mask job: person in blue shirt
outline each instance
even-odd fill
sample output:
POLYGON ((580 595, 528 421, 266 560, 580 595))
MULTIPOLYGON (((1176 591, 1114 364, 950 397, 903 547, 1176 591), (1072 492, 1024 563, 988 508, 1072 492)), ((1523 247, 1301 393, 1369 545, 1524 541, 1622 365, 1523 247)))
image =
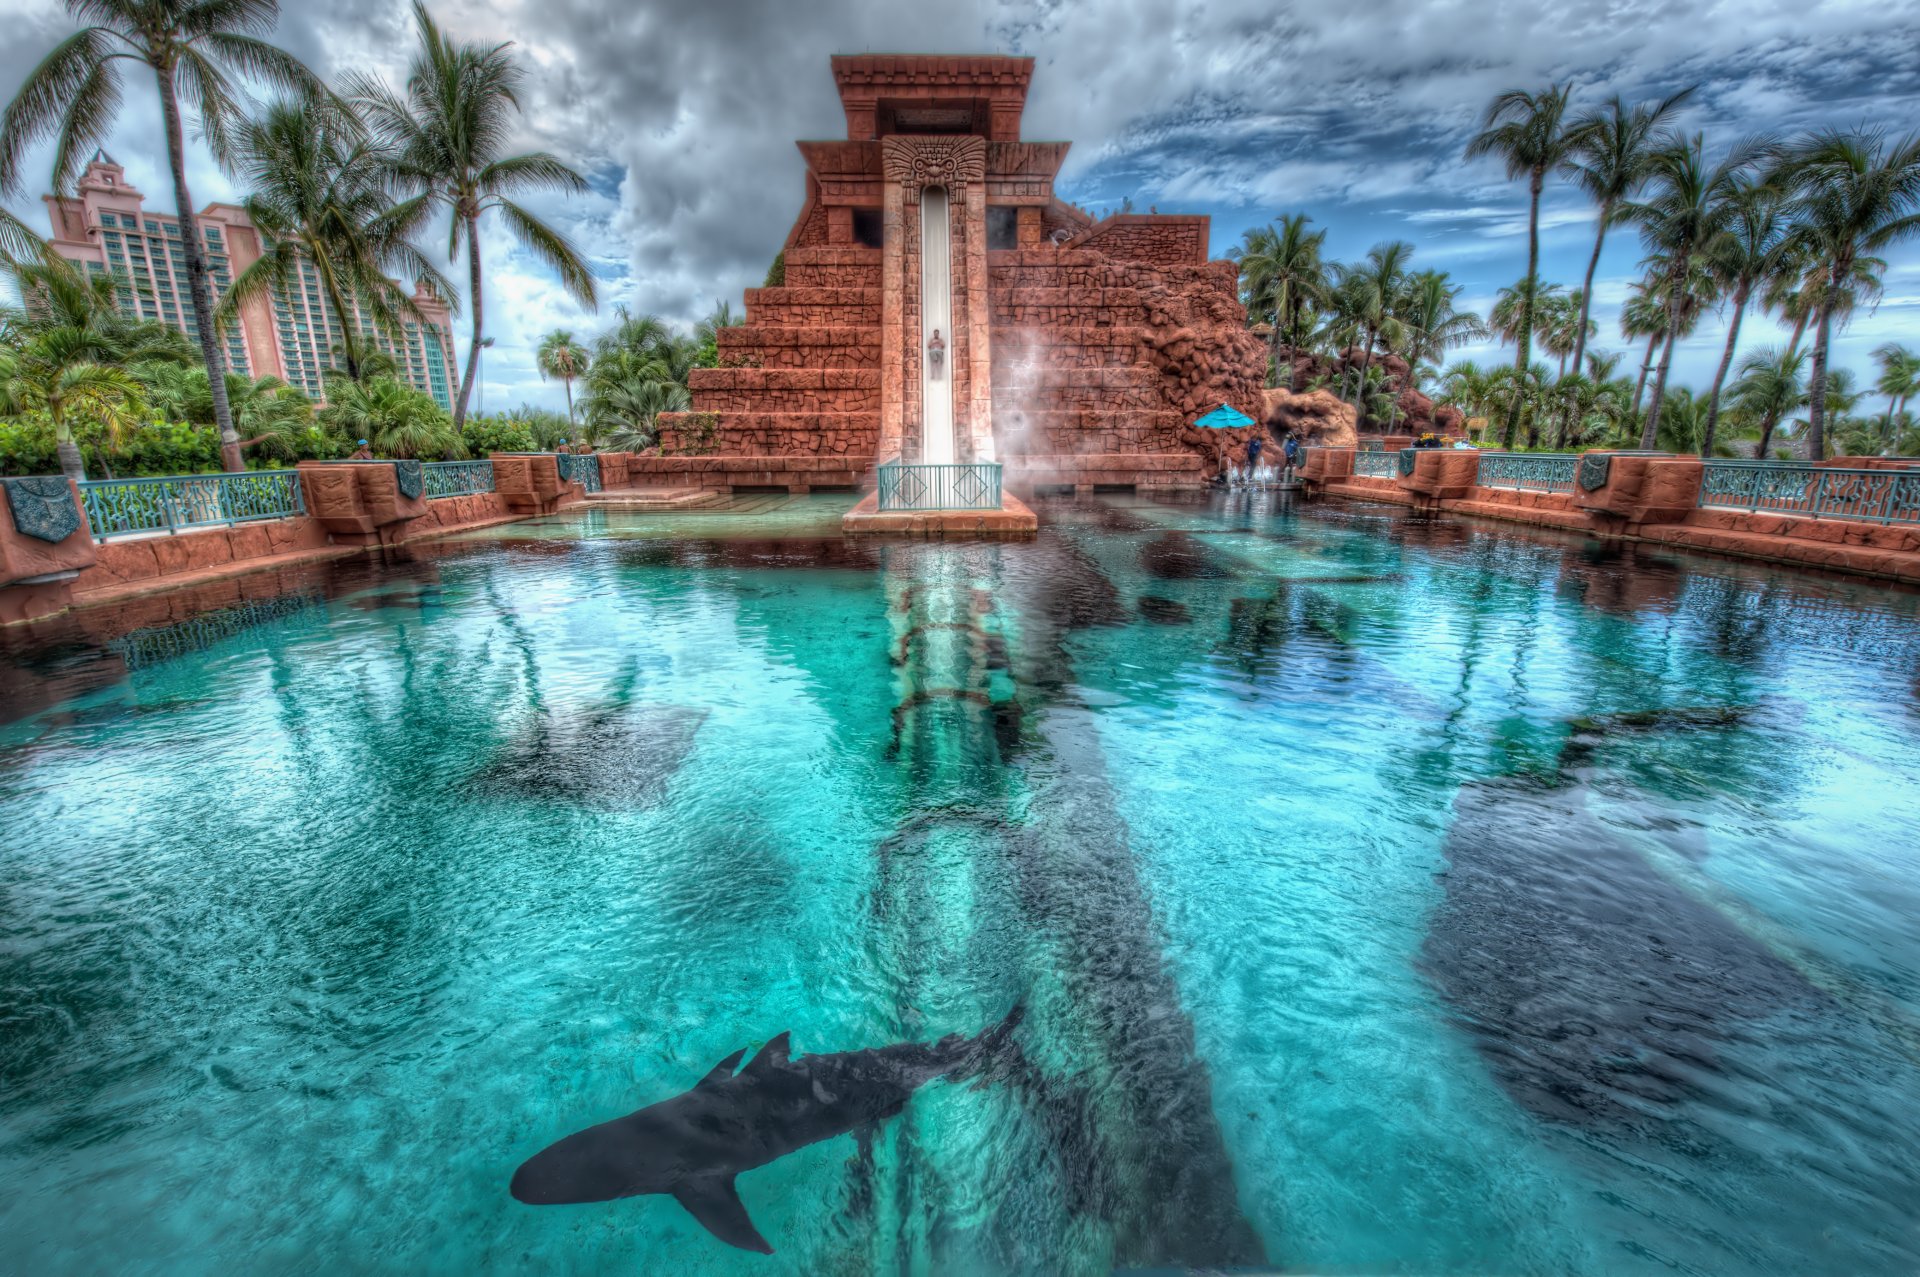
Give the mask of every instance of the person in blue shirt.
POLYGON ((1286 469, 1293 470, 1298 464, 1300 449, 1298 441, 1294 435, 1290 433, 1286 436, 1283 448, 1286 459, 1286 469))

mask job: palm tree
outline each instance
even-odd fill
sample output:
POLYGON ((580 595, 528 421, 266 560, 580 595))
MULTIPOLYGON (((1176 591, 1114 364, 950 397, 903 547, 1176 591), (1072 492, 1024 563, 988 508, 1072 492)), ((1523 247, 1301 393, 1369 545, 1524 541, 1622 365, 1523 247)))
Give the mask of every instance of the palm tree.
POLYGON ((446 414, 430 396, 392 378, 378 377, 359 381, 337 376, 328 380, 328 404, 319 415, 330 428, 350 439, 366 438, 375 451, 392 457, 455 456, 464 454, 464 446, 446 414))
POLYGON ((1911 396, 1920 392, 1920 354, 1898 343, 1886 343, 1871 352, 1881 368, 1876 384, 1877 391, 1888 396, 1888 410, 1886 416, 1885 442, 1890 446, 1895 436, 1895 420, 1911 396))
POLYGON ((1565 122, 1571 87, 1551 86, 1537 94, 1514 89, 1498 95, 1487 111, 1481 132, 1467 145, 1466 158, 1495 154, 1503 160, 1509 181, 1525 175, 1529 182, 1528 265, 1525 279, 1529 286, 1524 296, 1516 337, 1515 394, 1503 434, 1504 445, 1511 447, 1521 407, 1517 389, 1525 379, 1530 359, 1532 323, 1532 287, 1538 276, 1539 238, 1539 205, 1547 174, 1558 168, 1567 157, 1571 141, 1565 122))
POLYGON ((536 367, 543 379, 556 378, 562 380, 566 393, 569 424, 574 421, 574 408, 571 388, 573 381, 585 372, 590 358, 588 350, 576 340, 572 332, 565 330, 553 330, 541 340, 536 353, 536 367))
POLYGON ((1808 455, 1816 461, 1824 456, 1824 435, 1832 322, 1843 297, 1854 285, 1856 262, 1920 233, 1920 132, 1889 142, 1883 132, 1826 130, 1806 138, 1783 157, 1779 179, 1791 192, 1795 233, 1821 273, 1821 287, 1815 299, 1815 334, 1810 382, 1808 455))
POLYGON ((1447 272, 1430 270, 1415 273, 1410 277, 1402 299, 1401 314, 1408 336, 1406 358, 1416 378, 1423 363, 1436 363, 1448 349, 1484 338, 1486 330, 1477 313, 1455 309, 1455 303, 1464 287, 1452 283, 1447 272))
POLYGON ((63 473, 77 481, 85 479, 83 460, 73 434, 72 412, 81 411, 99 421, 114 439, 144 411, 143 385, 123 367, 131 361, 177 361, 190 355, 180 334, 163 324, 130 320, 117 309, 118 282, 112 275, 85 276, 64 260, 15 263, 11 278, 24 306, 3 316, 10 338, 5 376, 8 398, 18 407, 46 409, 54 429, 56 449, 63 473))
POLYGON ((1728 388, 1729 408, 1743 420, 1758 426, 1759 438, 1756 456, 1765 460, 1777 425, 1807 401, 1803 373, 1806 352, 1785 352, 1772 348, 1764 348, 1748 355, 1741 363, 1738 377, 1728 388))
POLYGON ((520 104, 518 95, 523 73, 508 55, 509 45, 458 44, 440 30, 419 0, 413 9, 421 42, 411 62, 404 97, 368 75, 352 76, 348 87, 383 147, 383 159, 399 185, 414 194, 396 210, 396 223, 403 232, 441 207, 449 211, 449 258, 457 261, 464 237, 470 273, 472 336, 452 419, 456 431, 464 420, 483 340, 484 316, 479 226, 482 214, 496 210, 519 242, 559 274, 563 287, 585 307, 598 305, 589 269, 569 240, 508 196, 549 189, 578 193, 588 189, 584 177, 546 151, 503 157, 520 104))
MULTIPOLYGON (((1270 353, 1277 381, 1280 349, 1297 350, 1302 342, 1302 319, 1307 307, 1320 304, 1327 291, 1327 270, 1321 255, 1327 231, 1307 232, 1312 219, 1304 213, 1284 214, 1276 225, 1245 231, 1243 246, 1229 251, 1229 256, 1239 261, 1249 312, 1268 316, 1271 327, 1270 353)), ((1290 367, 1287 382, 1289 389, 1297 389, 1290 367)))
POLYGON ((1490 402, 1489 374, 1472 360, 1462 360, 1449 365, 1440 378, 1438 401, 1456 407, 1469 419, 1484 419, 1490 402))
POLYGON ((1354 400, 1358 421, 1364 421, 1367 413, 1365 398, 1366 378, 1375 344, 1384 339, 1390 348, 1404 332, 1398 313, 1408 282, 1407 265, 1413 253, 1412 245, 1403 241, 1391 241, 1371 247, 1363 264, 1335 265, 1337 304, 1351 319, 1357 329, 1362 356, 1355 383, 1354 400))
POLYGON ((1572 359, 1576 371, 1581 367, 1585 341, 1590 334, 1588 324, 1594 277, 1608 229, 1618 223, 1620 206, 1636 194, 1648 176, 1652 154, 1671 142, 1662 125, 1696 91, 1692 86, 1655 103, 1638 104, 1630 108, 1615 94, 1604 108, 1583 113, 1569 127, 1569 154, 1561 170, 1593 200, 1599 211, 1595 242, 1580 294, 1579 319, 1572 359))
POLYGON ((1655 448, 1673 350, 1680 336, 1684 296, 1692 290, 1683 286, 1701 260, 1711 252, 1732 216, 1735 184, 1751 162, 1756 149, 1751 143, 1738 146, 1717 164, 1707 165, 1702 135, 1660 150, 1650 161, 1651 198, 1623 206, 1622 218, 1636 222, 1649 249, 1664 258, 1667 283, 1667 337, 1656 372, 1648 415, 1642 429, 1642 449, 1655 448))
POLYGON ((1777 188, 1743 174, 1736 178, 1729 193, 1730 219, 1707 253, 1707 262, 1722 295, 1730 297, 1731 313, 1726 343, 1708 395, 1702 440, 1702 455, 1711 457, 1715 443, 1721 390, 1736 350, 1743 315, 1756 286, 1767 286, 1787 265, 1788 228, 1777 188))
POLYGON ((1489 316, 1489 327, 1503 345, 1518 342, 1523 320, 1530 313, 1537 317, 1564 299, 1562 285, 1523 278, 1512 285, 1501 288, 1496 295, 1495 304, 1489 316))
POLYGON ((332 320, 340 326, 342 361, 348 378, 361 379, 368 322, 378 331, 397 337, 404 322, 428 322, 389 274, 428 282, 441 296, 455 296, 440 272, 403 234, 379 166, 357 120, 335 102, 279 102, 239 127, 232 146, 232 167, 250 190, 242 205, 262 236, 264 253, 235 279, 215 313, 221 327, 232 324, 242 303, 271 294, 299 293, 304 265, 316 276, 332 320))
MULTIPOLYGON (((308 97, 323 95, 323 85, 298 59, 261 39, 277 25, 278 0, 65 0, 69 15, 92 22, 61 43, 33 70, 0 120, 0 195, 19 191, 24 153, 47 136, 57 136, 53 180, 57 190, 68 190, 83 166, 87 150, 105 141, 121 101, 120 59, 144 63, 155 73, 179 218, 193 315, 201 356, 211 372, 224 370, 203 243, 196 226, 186 174, 182 97, 196 113, 198 127, 217 156, 226 154, 242 97, 231 76, 237 75, 308 97)), ((245 468, 222 378, 211 382, 223 461, 229 471, 245 468)))

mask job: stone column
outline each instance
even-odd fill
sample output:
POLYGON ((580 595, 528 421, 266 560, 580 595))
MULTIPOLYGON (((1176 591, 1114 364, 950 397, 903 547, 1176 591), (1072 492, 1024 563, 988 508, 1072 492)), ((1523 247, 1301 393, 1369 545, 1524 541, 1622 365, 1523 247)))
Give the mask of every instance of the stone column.
POLYGON ((883 461, 901 455, 904 431, 903 364, 904 291, 907 286, 904 267, 905 188, 896 180, 885 184, 883 202, 883 238, 881 384, 881 411, 877 460, 883 461))
POLYGON ((967 404, 955 408, 962 416, 967 434, 961 454, 964 460, 990 462, 996 459, 992 428, 989 278, 985 181, 973 181, 964 187, 965 245, 964 260, 955 261, 956 289, 965 296, 965 320, 969 335, 967 404))

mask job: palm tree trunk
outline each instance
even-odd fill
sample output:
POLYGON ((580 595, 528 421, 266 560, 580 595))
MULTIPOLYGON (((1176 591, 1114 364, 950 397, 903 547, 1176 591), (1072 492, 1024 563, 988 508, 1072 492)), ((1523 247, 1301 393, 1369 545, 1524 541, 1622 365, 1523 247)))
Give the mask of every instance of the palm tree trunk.
POLYGON ((1581 304, 1576 331, 1576 344, 1573 351, 1572 362, 1577 373, 1583 365, 1584 348, 1589 321, 1593 281, 1602 252, 1605 234, 1612 210, 1612 202, 1608 201, 1601 204, 1599 227, 1596 236, 1595 244, 1584 278, 1581 304))
POLYGON ((1638 417, 1647 379, 1650 374, 1655 361, 1655 350, 1660 339, 1665 335, 1663 331, 1650 335, 1647 349, 1636 385, 1630 411, 1632 416, 1638 417))
POLYGON ((1763 426, 1759 442, 1757 446, 1755 460, 1767 460, 1767 454, 1773 432, 1777 423, 1777 417, 1770 415, 1763 420, 1763 426))
POLYGON ((56 402, 49 402, 48 411, 54 430, 56 442, 56 453, 63 476, 75 482, 85 481, 84 463, 80 450, 72 435, 61 405, 56 402))
POLYGON ((346 308, 331 269, 322 267, 321 273, 328 295, 329 301, 340 321, 342 334, 342 353, 349 379, 356 382, 360 381, 359 358, 355 343, 355 328, 354 317, 346 308))
POLYGON ((1682 282, 1686 277, 1688 263, 1686 253, 1678 256, 1668 300, 1668 324, 1666 338, 1656 372, 1646 419, 1642 432, 1641 450, 1653 450, 1656 444, 1658 424, 1674 346, 1677 342, 1681 322, 1682 282))
POLYGON ((466 216, 470 259, 470 283, 472 310, 472 334, 468 356, 459 392, 454 405, 453 426, 457 433, 462 427, 466 416, 467 406, 474 382, 481 348, 483 320, 482 271, 476 213, 466 216))
POLYGON ((155 67, 162 108, 178 215, 181 226, 190 297, 193 304, 196 334, 209 377, 210 396, 219 436, 223 467, 229 471, 243 471, 245 467, 231 414, 224 378, 225 366, 214 325, 214 305, 203 247, 186 178, 182 122, 170 67, 155 67))
MULTIPOLYGON (((1807 443, 1808 460, 1819 461, 1825 458, 1825 432, 1826 372, 1828 363, 1832 306, 1829 302, 1821 305, 1815 337, 1809 394, 1809 429, 1807 443)), ((1837 292, 1837 287, 1829 292, 1837 292)))
POLYGON ((571 392, 571 377, 563 377, 563 384, 565 389, 568 411, 569 424, 570 428, 574 425, 575 419, 574 404, 571 392))
POLYGON ((1734 307, 1725 348, 1711 387, 1701 452, 1703 459, 1711 459, 1713 455, 1721 390, 1735 352, 1744 310, 1748 300, 1750 285, 1744 281, 1737 287, 1734 297, 1734 307))
POLYGON ((1515 384, 1503 433, 1503 447, 1511 448, 1518 425, 1525 379, 1529 363, 1535 286, 1539 253, 1538 230, 1538 213, 1545 173, 1535 171, 1530 182, 1529 242, 1528 266, 1522 299, 1515 368, 1515 384))
POLYGON ((1364 330, 1363 354, 1356 381, 1354 396, 1354 403, 1356 414, 1356 432, 1362 427, 1366 418, 1366 411, 1364 405, 1365 396, 1366 374, 1370 366, 1373 335, 1371 330, 1364 330))
POLYGON ((1797 321, 1792 333, 1786 355, 1787 362, 1791 363, 1799 348, 1809 316, 1804 312, 1797 321))

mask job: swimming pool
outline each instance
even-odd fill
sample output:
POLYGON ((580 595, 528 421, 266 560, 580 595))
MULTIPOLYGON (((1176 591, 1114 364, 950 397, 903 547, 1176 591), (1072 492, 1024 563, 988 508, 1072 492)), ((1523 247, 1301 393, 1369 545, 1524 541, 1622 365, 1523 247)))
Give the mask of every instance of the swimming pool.
POLYGON ((1182 503, 1115 498, 1048 506, 1032 544, 852 543, 836 533, 845 497, 743 499, 716 514, 577 513, 470 534, 383 565, 339 564, 284 574, 271 597, 103 637, 77 620, 7 648, 0 809, 0 1266, 13 1272, 468 1271, 514 1266, 662 1273, 1092 1272, 1179 1264, 1429 1273, 1907 1272, 1920 1263, 1920 610, 1912 593, 1368 508, 1243 495, 1182 503), (871 1139, 816 1142, 738 1180, 771 1258, 726 1247, 667 1196, 535 1210, 507 1196, 514 1167, 556 1138, 687 1090, 721 1058, 790 1030, 796 1056, 977 1033, 1021 1004, 1018 1065, 924 1088, 871 1139))

